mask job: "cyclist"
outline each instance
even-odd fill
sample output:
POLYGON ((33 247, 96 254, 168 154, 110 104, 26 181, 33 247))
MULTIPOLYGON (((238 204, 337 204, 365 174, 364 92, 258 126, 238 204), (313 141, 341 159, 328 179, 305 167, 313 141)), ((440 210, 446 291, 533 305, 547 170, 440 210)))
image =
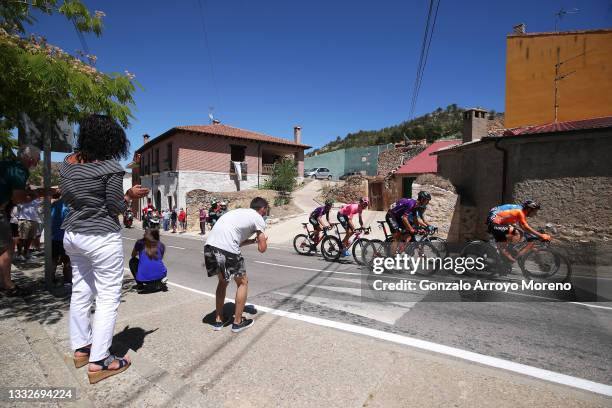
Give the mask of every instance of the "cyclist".
POLYGON ((402 198, 392 204, 386 215, 385 219, 389 225, 393 238, 393 253, 397 248, 396 243, 405 240, 409 237, 412 242, 417 231, 410 222, 409 218, 412 213, 414 215, 415 209, 427 206, 427 205, 431 199, 431 195, 424 191, 418 193, 417 200, 409 198, 402 198), (405 234, 409 236, 404 238, 405 234))
POLYGON ((490 210, 488 218, 488 230, 493 236, 495 240, 499 245, 502 253, 511 263, 515 262, 515 258, 508 250, 508 240, 515 243, 520 237, 519 232, 514 225, 518 223, 522 229, 536 236, 543 241, 549 241, 552 237, 547 234, 538 232, 528 225, 526 218, 535 215, 541 207, 538 202, 531 200, 526 200, 522 205, 518 204, 507 204, 496 207, 490 210))
POLYGON ((415 206, 413 210, 408 214, 408 220, 410 224, 414 228, 422 227, 427 229, 431 228, 430 224, 424 219, 424 214, 427 209, 427 205, 431 199, 431 195, 425 191, 419 191, 417 198, 422 200, 425 204, 415 206))
POLYGON ((333 205, 334 201, 331 199, 327 199, 324 205, 318 207, 310 213, 309 220, 310 224, 314 227, 315 233, 315 244, 319 242, 320 232, 324 229, 330 226, 329 213, 333 205), (324 215, 327 221, 327 226, 323 221, 324 215))
POLYGON ((368 197, 362 197, 358 203, 353 203, 342 206, 337 215, 337 218, 339 222, 346 231, 345 237, 343 240, 343 252, 342 256, 348 256, 350 255, 347 248, 349 247, 349 240, 355 230, 352 218, 355 214, 359 215, 360 228, 364 227, 362 216, 362 211, 369 206, 369 201, 368 197))

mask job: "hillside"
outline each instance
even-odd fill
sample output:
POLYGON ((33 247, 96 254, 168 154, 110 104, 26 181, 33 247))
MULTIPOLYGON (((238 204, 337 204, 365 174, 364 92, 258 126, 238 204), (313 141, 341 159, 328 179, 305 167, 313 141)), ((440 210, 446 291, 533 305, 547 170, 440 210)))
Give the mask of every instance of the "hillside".
MULTIPOLYGON (((409 121, 406 121, 396 125, 377 130, 360 131, 348 134, 343 138, 338 138, 320 148, 309 152, 307 156, 317 153, 328 152, 345 148, 366 146, 400 142, 406 137, 412 140, 425 139, 429 142, 442 138, 450 137, 461 133, 462 127, 462 113, 466 110, 452 103, 444 109, 439 108, 432 112, 409 121)), ((503 114, 490 111, 490 118, 495 125, 503 123, 503 114)))

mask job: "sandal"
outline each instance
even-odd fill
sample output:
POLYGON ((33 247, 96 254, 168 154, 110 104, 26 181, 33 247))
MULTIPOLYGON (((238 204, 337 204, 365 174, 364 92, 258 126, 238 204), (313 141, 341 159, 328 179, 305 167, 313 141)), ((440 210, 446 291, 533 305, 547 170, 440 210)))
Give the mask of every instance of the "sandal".
POLYGON ((78 356, 74 355, 73 358, 74 364, 76 368, 80 368, 89 363, 89 357, 91 350, 91 345, 88 345, 75 350, 75 352, 84 353, 87 355, 78 356))
POLYGON ((96 362, 90 362, 90 363, 98 365, 102 367, 102 369, 98 371, 88 371, 88 376, 90 384, 96 383, 106 378, 113 376, 122 372, 126 370, 131 364, 127 359, 115 356, 111 354, 106 358, 96 362), (119 367, 115 369, 110 369, 109 367, 116 359, 119 363, 119 367))

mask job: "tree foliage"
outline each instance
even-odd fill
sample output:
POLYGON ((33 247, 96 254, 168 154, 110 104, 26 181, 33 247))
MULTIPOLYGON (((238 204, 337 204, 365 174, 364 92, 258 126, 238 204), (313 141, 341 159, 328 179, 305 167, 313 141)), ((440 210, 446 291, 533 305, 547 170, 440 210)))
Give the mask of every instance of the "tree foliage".
POLYGON ((272 174, 269 180, 265 183, 264 188, 280 191, 291 192, 296 188, 296 178, 298 174, 297 166, 295 160, 285 158, 280 162, 275 164, 272 174))
MULTIPOLYGON (((400 142, 406 138, 410 140, 416 140, 425 139, 430 143, 441 138, 460 135, 463 121, 462 116, 464 109, 459 107, 455 104, 451 104, 444 108, 439 107, 432 112, 408 121, 403 122, 397 125, 384 128, 379 130, 361 131, 354 133, 350 133, 343 138, 338 138, 328 143, 319 149, 314 150, 308 154, 309 156, 316 152, 323 153, 346 148, 359 147, 390 143, 395 143, 400 142)), ((493 112, 493 116, 497 118, 502 117, 503 119, 503 114, 493 112)))
POLYGON ((92 55, 82 55, 83 59, 70 55, 59 48, 48 43, 44 37, 36 36, 25 37, 25 24, 31 24, 36 21, 32 14, 33 10, 38 10, 47 14, 60 13, 80 31, 100 35, 103 27, 102 20, 104 13, 97 11, 92 15, 84 4, 79 0, 66 0, 62 2, 55 0, 31 0, 27 1, 0 1, 0 10, 0 83, 0 143, 5 142, 7 131, 17 126, 19 115, 24 112, 33 119, 43 121, 55 121, 64 118, 74 123, 90 113, 104 113, 114 118, 127 127, 132 116, 130 107, 134 102, 132 95, 136 85, 133 75, 126 71, 125 75, 100 73, 93 65, 97 58, 92 55))

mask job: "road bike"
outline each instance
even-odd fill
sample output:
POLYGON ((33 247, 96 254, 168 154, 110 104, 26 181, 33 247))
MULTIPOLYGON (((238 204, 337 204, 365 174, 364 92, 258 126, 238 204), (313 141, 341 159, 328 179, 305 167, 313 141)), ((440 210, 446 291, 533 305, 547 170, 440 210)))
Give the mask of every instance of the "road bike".
MULTIPOLYGON (((568 282, 571 278, 572 268, 568 258, 557 249, 551 246, 550 241, 543 241, 533 234, 523 231, 515 227, 520 235, 518 243, 508 243, 508 250, 515 259, 525 280, 548 280, 552 279, 562 282, 568 282)), ((494 275, 505 276, 512 273, 512 264, 503 253, 493 238, 487 241, 481 240, 476 240, 469 243, 462 250, 460 256, 465 258, 482 259, 483 269, 474 268, 468 271, 469 274, 486 277, 490 277, 494 275)))
POLYGON ((435 260, 441 258, 441 249, 447 253, 446 242, 440 238, 441 241, 432 241, 431 238, 437 229, 415 228, 417 233, 410 242, 405 239, 393 245, 393 235, 387 231, 386 221, 377 221, 379 228, 382 228, 385 236, 385 240, 374 239, 369 242, 363 252, 363 256, 362 263, 372 270, 377 258, 394 258, 399 254, 405 254, 409 257, 414 258, 422 258, 423 260, 415 264, 417 267, 409 272, 427 276, 434 274, 439 270, 441 266, 439 261, 433 262, 426 260, 435 260), (440 248, 438 247, 440 242, 445 244, 440 248))
MULTIPOLYGON (((338 223, 334 223, 333 226, 336 230, 336 236, 327 234, 321 241, 321 252, 324 258, 328 261, 337 261, 341 256, 344 249, 340 232, 338 228, 338 223)), ((370 226, 365 228, 356 228, 354 234, 349 238, 348 247, 346 250, 352 250, 353 258, 357 264, 362 265, 363 263, 363 251, 369 241, 368 239, 361 237, 370 233, 371 229, 370 226)))
POLYGON ((316 236, 316 230, 309 230, 309 223, 301 223, 303 227, 306 231, 306 234, 298 234, 294 237, 293 244, 294 249, 298 254, 303 255, 308 255, 312 253, 317 251, 317 247, 320 242, 328 235, 327 230, 333 226, 337 225, 339 223, 330 223, 330 227, 322 228, 322 236, 317 241, 316 236))

